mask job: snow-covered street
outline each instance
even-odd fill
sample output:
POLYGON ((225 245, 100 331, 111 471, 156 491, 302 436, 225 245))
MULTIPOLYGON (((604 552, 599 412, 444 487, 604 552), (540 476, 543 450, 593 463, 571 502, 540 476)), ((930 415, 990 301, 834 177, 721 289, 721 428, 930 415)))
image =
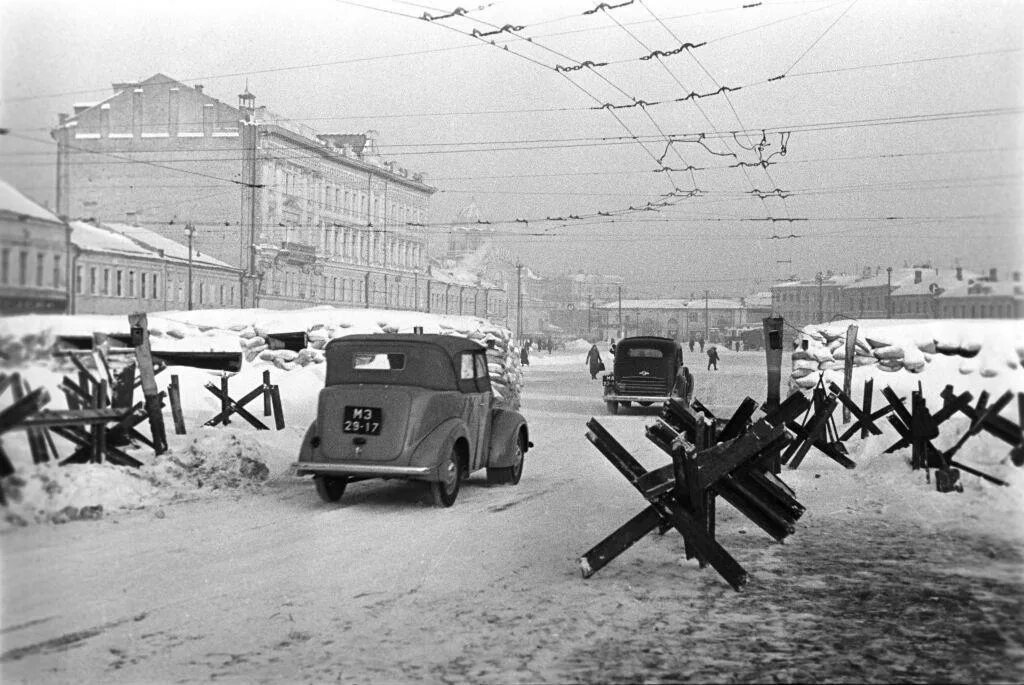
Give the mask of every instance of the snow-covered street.
MULTIPOLYGON (((775 543, 725 504, 719 509, 719 540, 753 576, 745 590, 737 594, 711 569, 686 560, 678 533, 647 537, 588 581, 580 578, 577 557, 643 507, 643 500, 584 438, 585 422, 594 415, 645 463, 662 464, 666 458, 642 436, 655 408, 605 416, 599 383, 588 378, 581 352, 537 353, 524 373, 523 407, 534 443, 520 485, 487 487, 482 473, 474 474, 451 509, 432 508, 425 489, 416 483, 369 481, 352 484, 336 506, 320 502, 309 479, 297 479, 281 467, 291 461, 312 408, 287 407, 288 430, 257 435, 244 424, 197 431, 233 432, 263 449, 272 477, 265 483, 110 513, 100 520, 11 528, 0 534, 3 556, 2 674, 5 682, 337 681, 358 682, 830 681, 985 682, 1018 680, 1024 667, 1024 532, 1021 525, 1021 479, 999 446, 965 450, 963 459, 1011 479, 1012 488, 997 488, 965 474, 965 493, 939 494, 907 465, 907 454, 883 455, 884 439, 850 443, 858 468, 848 472, 812 451, 799 470, 782 473, 808 511, 785 546, 775 543)), ((764 353, 725 353, 718 373, 695 368, 697 396, 725 415, 747 394, 764 397, 764 353)))

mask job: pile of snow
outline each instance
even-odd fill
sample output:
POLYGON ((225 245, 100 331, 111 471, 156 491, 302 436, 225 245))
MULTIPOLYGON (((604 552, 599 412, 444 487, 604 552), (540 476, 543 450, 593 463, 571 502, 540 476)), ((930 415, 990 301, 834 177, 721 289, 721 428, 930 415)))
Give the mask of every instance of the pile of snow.
MULTIPOLYGON (((860 323, 854 347, 853 362, 855 369, 869 369, 890 372, 906 371, 918 375, 934 364, 945 377, 950 372, 965 376, 976 374, 983 378, 994 378, 1002 374, 1018 372, 1024 363, 1024 323, 1011 321, 933 320, 914 321, 881 320, 860 323)), ((821 375, 840 384, 846 360, 846 338, 849 322, 834 322, 829 324, 806 326, 793 345, 791 387, 806 389, 813 388, 821 375)))
POLYGON ((270 472, 266 463, 265 444, 253 433, 243 434, 206 428, 156 458, 144 450, 133 450, 133 457, 152 460, 139 468, 117 466, 108 463, 59 466, 52 462, 22 468, 1 481, 8 503, 0 528, 30 523, 64 523, 72 520, 98 518, 111 511, 139 508, 155 503, 190 497, 223 489, 236 489, 256 486, 268 479, 270 472))

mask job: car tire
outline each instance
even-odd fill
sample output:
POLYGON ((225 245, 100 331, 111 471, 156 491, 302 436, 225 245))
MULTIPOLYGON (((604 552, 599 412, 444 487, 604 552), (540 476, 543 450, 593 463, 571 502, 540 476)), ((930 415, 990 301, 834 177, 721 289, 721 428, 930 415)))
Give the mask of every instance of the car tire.
POLYGON ((607 401, 606 404, 607 412, 610 414, 618 414, 619 406, 618 402, 612 401, 607 401))
POLYGON ((462 475, 462 469, 460 465, 458 453, 454 447, 445 463, 445 479, 429 483, 434 505, 438 507, 451 507, 456 499, 461 485, 462 475))
POLYGON ((316 490, 321 499, 326 502, 331 503, 339 501, 343 495, 348 482, 346 478, 339 478, 320 475, 315 475, 314 479, 316 490))
POLYGON ((489 467, 487 470, 487 480, 489 485, 502 484, 516 485, 520 482, 524 463, 524 452, 521 440, 517 437, 514 443, 514 465, 510 467, 489 467))

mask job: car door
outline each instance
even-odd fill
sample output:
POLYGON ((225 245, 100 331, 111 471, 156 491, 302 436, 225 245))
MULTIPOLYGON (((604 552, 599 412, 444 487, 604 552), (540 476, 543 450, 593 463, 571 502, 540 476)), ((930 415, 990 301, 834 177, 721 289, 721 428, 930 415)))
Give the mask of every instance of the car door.
POLYGON ((480 468, 486 466, 489 459, 488 449, 490 436, 492 412, 492 395, 486 357, 486 353, 482 351, 473 354, 474 360, 475 378, 479 395, 479 424, 475 454, 477 455, 474 468, 480 468))
MULTIPOLYGON (((480 391, 480 383, 477 356, 483 356, 471 351, 460 352, 459 367, 460 374, 459 384, 464 400, 464 419, 466 423, 471 452, 469 462, 471 471, 481 467, 484 454, 482 450, 483 440, 486 424, 485 418, 489 413, 488 399, 489 393, 480 391)), ((486 361, 483 365, 486 371, 486 361)))

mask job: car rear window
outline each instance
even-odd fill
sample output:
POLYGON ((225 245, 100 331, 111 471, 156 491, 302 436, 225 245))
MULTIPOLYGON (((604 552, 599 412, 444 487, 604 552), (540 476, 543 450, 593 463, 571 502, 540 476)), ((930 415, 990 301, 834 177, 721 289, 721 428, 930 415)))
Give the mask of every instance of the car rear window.
POLYGON ((650 348, 629 348, 627 351, 627 356, 633 358, 639 357, 646 358, 661 358, 664 356, 661 350, 650 348))
POLYGON ((394 370, 401 370, 405 368, 405 355, 401 353, 379 353, 370 352, 356 354, 352 356, 352 368, 356 370, 381 370, 385 371, 394 370))

